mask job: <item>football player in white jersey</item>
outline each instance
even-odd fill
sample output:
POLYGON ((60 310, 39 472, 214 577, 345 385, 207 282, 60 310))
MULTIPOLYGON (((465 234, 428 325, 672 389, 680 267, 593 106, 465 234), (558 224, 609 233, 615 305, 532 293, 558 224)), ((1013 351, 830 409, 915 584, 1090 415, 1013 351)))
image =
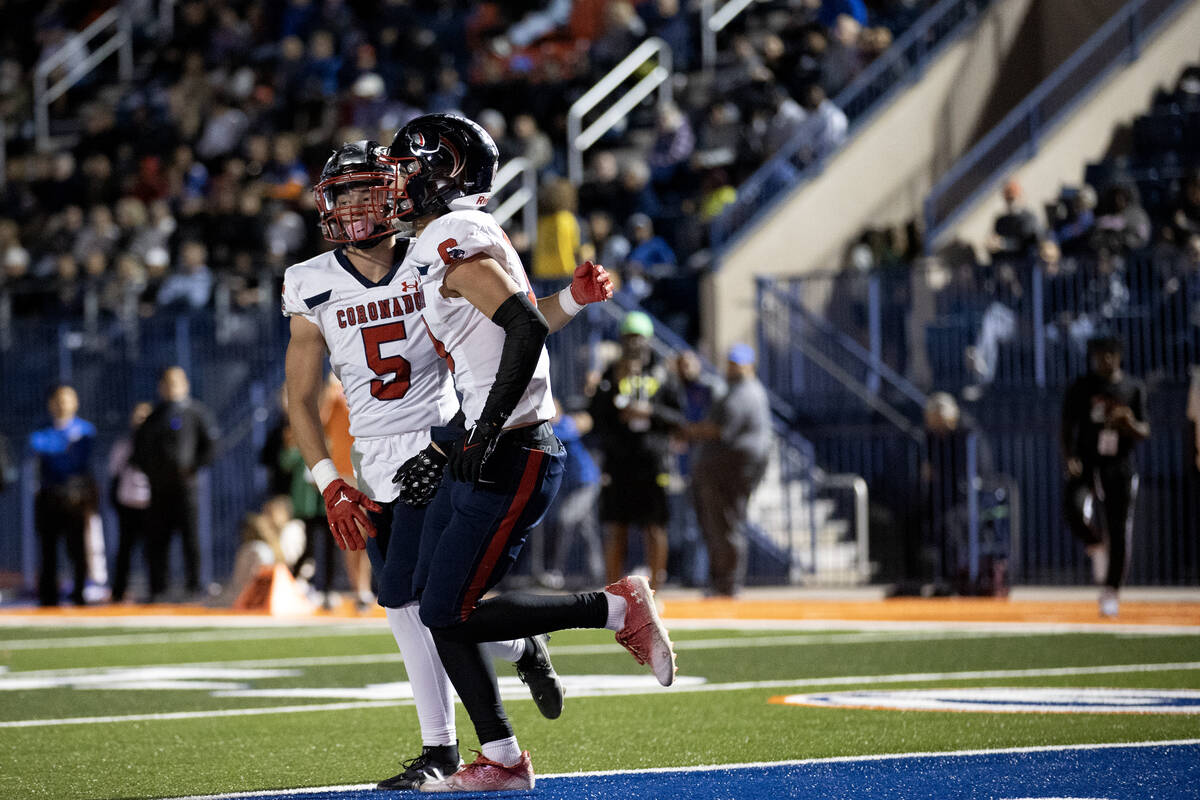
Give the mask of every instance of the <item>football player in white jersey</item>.
MULTIPOLYGON (((403 259, 411 239, 399 238, 407 225, 374 208, 386 204, 394 170, 381 161, 387 150, 373 141, 345 143, 326 163, 315 191, 324 237, 342 246, 287 269, 282 304, 292 327, 286 366, 291 426, 302 453, 324 497, 331 531, 341 549, 368 549, 379 581, 379 600, 404 659, 413 690, 423 741, 423 753, 405 763, 405 770, 380 784, 384 789, 413 789, 429 775, 450 774, 459 767, 451 689, 427 629, 419 621, 412 582, 424 509, 396 501, 397 489, 391 478, 397 467, 430 443, 430 427, 447 425, 460 408, 444 359, 439 357, 421 319, 424 303, 416 272, 403 259), (344 385, 349 406, 356 488, 339 478, 328 453, 317 408, 326 353, 334 372, 344 385)), ((554 719, 562 710, 562 689, 548 658, 544 636, 489 643, 490 654, 515 662, 543 714, 554 719)), ((603 267, 581 266, 573 289, 583 299, 612 291, 603 267)))
POLYGON ((582 307, 573 291, 564 290, 555 298, 536 300, 518 255, 491 216, 470 209, 486 200, 497 165, 497 150, 490 136, 476 123, 456 115, 435 114, 418 117, 397 132, 388 151, 396 172, 394 197, 387 198, 387 208, 401 208, 401 218, 413 221, 417 237, 406 258, 419 273, 426 306, 422 318, 435 345, 450 366, 469 430, 434 430, 431 444, 397 471, 401 497, 415 504, 432 500, 426 515, 414 585, 420 598, 420 619, 430 628, 443 664, 474 725, 483 752, 475 762, 442 779, 422 782, 421 791, 530 790, 535 781, 529 755, 521 750, 501 704, 494 671, 480 644, 496 638, 524 638, 566 628, 609 628, 641 664, 649 662, 659 682, 669 686, 675 675, 674 653, 644 577, 624 578, 600 592, 551 596, 512 592, 483 599, 514 563, 531 528, 540 520, 560 484, 565 450, 548 425, 554 410, 544 338, 582 307))

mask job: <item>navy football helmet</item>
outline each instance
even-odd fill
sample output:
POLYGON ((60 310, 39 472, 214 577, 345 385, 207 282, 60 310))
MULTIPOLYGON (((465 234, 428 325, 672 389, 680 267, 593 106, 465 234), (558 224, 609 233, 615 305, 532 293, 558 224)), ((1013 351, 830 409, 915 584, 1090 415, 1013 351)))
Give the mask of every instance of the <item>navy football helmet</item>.
POLYGON ((314 192, 324 238, 332 242, 352 244, 359 247, 370 247, 398 231, 401 201, 397 196, 394 180, 395 168, 387 159, 387 149, 374 140, 360 140, 346 143, 334 151, 324 166, 314 192))
POLYGON ((427 114, 414 119, 397 131, 388 150, 388 160, 395 168, 398 205, 396 216, 413 220, 432 214, 461 209, 483 208, 490 197, 498 161, 498 150, 491 136, 475 122, 454 114, 427 114))

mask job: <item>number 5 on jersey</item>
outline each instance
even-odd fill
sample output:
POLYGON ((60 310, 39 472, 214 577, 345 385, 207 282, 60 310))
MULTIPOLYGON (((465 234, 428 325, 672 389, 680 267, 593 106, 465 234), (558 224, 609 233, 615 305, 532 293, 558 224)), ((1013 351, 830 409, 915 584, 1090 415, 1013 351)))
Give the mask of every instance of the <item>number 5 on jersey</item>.
POLYGON ((399 321, 361 329, 367 364, 373 372, 381 378, 370 381, 370 394, 378 400, 397 400, 403 398, 410 386, 411 366, 408 360, 400 356, 385 356, 381 353, 383 345, 407 339, 404 321, 399 321))

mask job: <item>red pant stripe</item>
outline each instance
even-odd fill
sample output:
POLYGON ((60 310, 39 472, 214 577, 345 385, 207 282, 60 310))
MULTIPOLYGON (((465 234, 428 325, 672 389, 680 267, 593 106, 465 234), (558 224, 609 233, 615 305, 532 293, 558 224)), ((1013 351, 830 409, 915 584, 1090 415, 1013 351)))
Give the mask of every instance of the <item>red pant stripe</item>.
POLYGON ((460 612, 460 618, 465 620, 469 617, 484 592, 489 578, 493 572, 505 548, 512 530, 537 487, 538 477, 545 454, 539 450, 531 450, 517 490, 504 517, 489 543, 484 556, 474 573, 471 584, 464 597, 460 612))

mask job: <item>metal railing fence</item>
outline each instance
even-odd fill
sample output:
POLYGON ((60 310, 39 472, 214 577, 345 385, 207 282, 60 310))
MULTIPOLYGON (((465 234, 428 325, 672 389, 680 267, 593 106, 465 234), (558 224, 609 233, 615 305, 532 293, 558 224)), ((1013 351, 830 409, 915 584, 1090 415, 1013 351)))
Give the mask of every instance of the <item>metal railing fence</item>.
POLYGON ((649 95, 657 90, 660 104, 668 102, 672 99, 671 77, 673 68, 673 54, 668 44, 660 38, 652 37, 644 41, 569 107, 567 118, 567 139, 568 177, 577 187, 584 178, 583 154, 649 95), (595 119, 584 127, 585 116, 612 95, 617 98, 595 119), (639 78, 635 84, 622 91, 626 81, 635 75, 639 78))
POLYGON ((1086 367, 1086 342, 1092 336, 1115 333, 1125 342, 1125 368, 1149 384, 1152 438, 1137 449, 1142 479, 1136 517, 1132 583, 1181 585, 1200 576, 1200 477, 1191 446, 1193 431, 1184 414, 1189 370, 1200 362, 1200 272, 1186 270, 1160 252, 1105 259, 1076 254, 1053 266, 1031 261, 951 268, 929 260, 909 269, 818 275, 775 282, 760 308, 769 365, 766 379, 797 408, 796 418, 823 465, 860 472, 872 488, 872 555, 885 562, 889 553, 930 574, 915 543, 937 524, 922 493, 929 490, 923 462, 936 467, 931 449, 908 436, 872 403, 881 397, 914 426, 921 426, 916 399, 884 378, 872 394, 872 371, 881 363, 903 377, 920 373, 919 387, 978 397, 973 403, 960 401, 979 436, 977 508, 946 509, 946 519, 968 532, 971 516, 977 517, 981 547, 1003 513, 1014 545, 1009 574, 1015 583, 1087 583, 1086 560, 1067 530, 1062 511, 1062 468, 1058 445, 1062 392, 1086 367), (898 535, 909 547, 888 547, 898 535), (1008 497, 996 504, 996 491, 1008 497))

